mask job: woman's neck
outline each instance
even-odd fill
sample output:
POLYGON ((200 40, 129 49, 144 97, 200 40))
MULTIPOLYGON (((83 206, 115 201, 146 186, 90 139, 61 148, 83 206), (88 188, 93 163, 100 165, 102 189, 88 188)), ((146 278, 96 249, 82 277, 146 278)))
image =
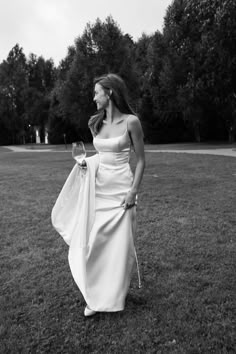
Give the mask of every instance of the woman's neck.
POLYGON ((114 105, 111 101, 109 105, 106 109, 106 121, 111 124, 115 122, 120 120, 122 116, 123 115, 115 105, 114 105))

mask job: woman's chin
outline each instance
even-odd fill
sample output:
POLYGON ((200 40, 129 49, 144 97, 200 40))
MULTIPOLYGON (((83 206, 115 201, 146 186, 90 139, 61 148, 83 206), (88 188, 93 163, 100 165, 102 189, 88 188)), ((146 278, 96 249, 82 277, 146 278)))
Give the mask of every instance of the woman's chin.
POLYGON ((97 111, 101 111, 106 109, 108 107, 106 105, 102 104, 97 104, 97 111))

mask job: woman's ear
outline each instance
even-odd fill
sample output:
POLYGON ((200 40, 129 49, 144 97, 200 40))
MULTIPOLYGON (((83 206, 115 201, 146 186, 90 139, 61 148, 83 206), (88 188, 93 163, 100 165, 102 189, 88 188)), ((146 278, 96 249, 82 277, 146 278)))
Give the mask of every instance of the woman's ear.
POLYGON ((109 96, 110 98, 112 94, 112 90, 110 88, 109 92, 109 96))

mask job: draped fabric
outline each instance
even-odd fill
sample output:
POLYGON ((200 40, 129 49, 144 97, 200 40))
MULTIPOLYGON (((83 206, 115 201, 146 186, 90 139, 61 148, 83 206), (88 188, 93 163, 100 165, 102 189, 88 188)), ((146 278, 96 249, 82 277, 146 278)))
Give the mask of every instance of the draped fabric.
POLYGON ((86 258, 88 251, 89 236, 95 219, 95 176, 99 161, 99 156, 97 154, 86 159, 87 165, 87 170, 85 174, 76 163, 68 177, 59 195, 53 208, 51 218, 53 226, 69 246, 69 262, 72 274, 73 277, 84 297, 87 298, 86 291, 86 258))
POLYGON ((94 146, 99 153, 86 159, 88 168, 85 174, 76 166, 72 170, 57 200, 52 212, 52 224, 61 235, 69 246, 69 263, 73 277, 81 292, 88 306, 94 311, 119 311, 124 309, 126 297, 130 283, 132 271, 136 255, 134 245, 134 239, 136 224, 136 206, 130 209, 125 210, 121 204, 132 185, 133 175, 129 165, 130 143, 128 130, 123 135, 115 138, 106 139, 94 138, 94 146))

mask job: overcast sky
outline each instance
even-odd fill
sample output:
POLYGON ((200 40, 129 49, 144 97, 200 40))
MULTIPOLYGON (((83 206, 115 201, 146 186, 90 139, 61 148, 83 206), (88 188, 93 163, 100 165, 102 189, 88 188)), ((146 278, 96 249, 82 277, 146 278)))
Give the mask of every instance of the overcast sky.
POLYGON ((17 42, 22 47, 26 56, 33 52, 36 56, 42 55, 46 59, 53 58, 56 65, 67 55, 67 47, 74 44, 75 38, 82 34, 87 23, 94 23, 97 18, 100 18, 103 22, 107 16, 111 15, 120 27, 123 33, 129 33, 135 41, 144 33, 151 34, 157 30, 162 31, 163 23, 163 19, 167 8, 173 0, 71 0, 0 0, 0 63, 4 59, 6 59, 9 52, 17 42))

